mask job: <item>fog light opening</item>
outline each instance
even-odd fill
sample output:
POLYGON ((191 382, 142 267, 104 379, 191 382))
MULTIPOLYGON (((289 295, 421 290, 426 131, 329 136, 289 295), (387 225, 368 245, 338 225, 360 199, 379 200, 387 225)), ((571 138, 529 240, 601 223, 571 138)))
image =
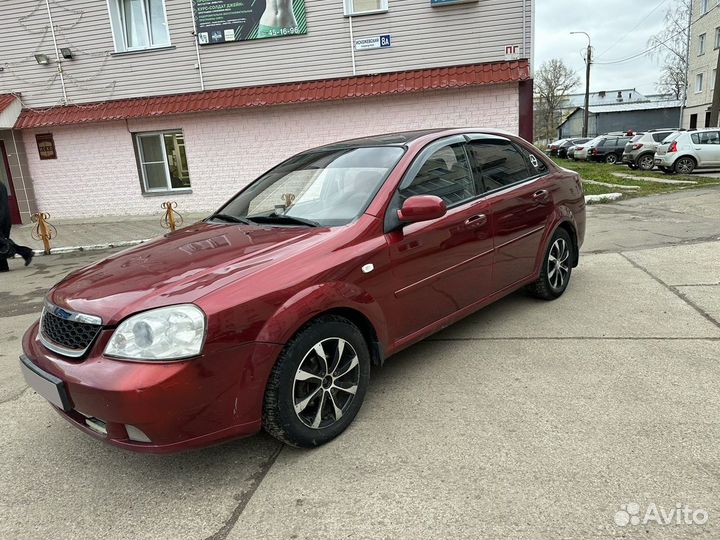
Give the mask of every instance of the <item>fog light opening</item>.
POLYGON ((107 430, 106 423, 96 418, 92 417, 86 417, 85 422, 88 427, 95 432, 104 436, 107 436, 107 430))
POLYGON ((136 427, 131 425, 125 425, 126 431, 130 440, 136 442, 150 443, 151 441, 150 439, 143 431, 136 427))

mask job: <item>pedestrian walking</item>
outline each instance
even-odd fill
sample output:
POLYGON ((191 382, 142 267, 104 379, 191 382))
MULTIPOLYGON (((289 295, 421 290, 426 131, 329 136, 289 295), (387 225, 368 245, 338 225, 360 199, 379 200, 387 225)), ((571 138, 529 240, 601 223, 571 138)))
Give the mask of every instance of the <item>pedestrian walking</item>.
POLYGON ((15 244, 10 238, 11 221, 10 214, 8 190, 4 183, 0 181, 0 272, 9 272, 8 259, 12 257, 16 254, 20 255, 25 261, 25 266, 29 265, 32 260, 34 254, 32 249, 28 247, 15 244))

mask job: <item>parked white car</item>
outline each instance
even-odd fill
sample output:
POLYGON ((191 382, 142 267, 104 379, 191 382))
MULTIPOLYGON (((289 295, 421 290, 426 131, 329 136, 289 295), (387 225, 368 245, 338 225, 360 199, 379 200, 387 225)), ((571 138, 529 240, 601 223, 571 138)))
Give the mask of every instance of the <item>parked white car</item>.
POLYGON ((573 159, 579 161, 586 161, 589 149, 595 146, 602 138, 602 136, 599 136, 586 143, 580 145, 576 145, 574 152, 573 159))
POLYGON ((659 146, 655 154, 655 164, 664 172, 668 174, 676 173, 683 174, 689 174, 697 168, 720 168, 720 128, 706 128, 692 131, 675 133, 663 141, 663 144, 659 146))

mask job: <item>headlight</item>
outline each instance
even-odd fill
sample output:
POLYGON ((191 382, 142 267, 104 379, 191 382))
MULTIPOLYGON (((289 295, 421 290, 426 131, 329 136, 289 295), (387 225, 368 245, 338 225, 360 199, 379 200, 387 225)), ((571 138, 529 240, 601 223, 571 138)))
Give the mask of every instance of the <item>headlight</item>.
POLYGON ((105 356, 142 360, 175 360, 195 356, 201 352, 205 335, 205 316, 202 310, 195 305, 187 304, 155 309, 132 316, 119 325, 105 349, 105 356))

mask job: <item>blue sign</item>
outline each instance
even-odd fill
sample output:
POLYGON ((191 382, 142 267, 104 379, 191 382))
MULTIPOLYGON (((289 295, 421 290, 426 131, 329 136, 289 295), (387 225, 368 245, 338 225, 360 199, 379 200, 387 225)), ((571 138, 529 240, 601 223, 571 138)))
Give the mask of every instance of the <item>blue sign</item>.
POLYGON ((382 48, 386 48, 391 47, 391 37, 388 33, 388 35, 381 35, 380 38, 380 47, 382 48))

